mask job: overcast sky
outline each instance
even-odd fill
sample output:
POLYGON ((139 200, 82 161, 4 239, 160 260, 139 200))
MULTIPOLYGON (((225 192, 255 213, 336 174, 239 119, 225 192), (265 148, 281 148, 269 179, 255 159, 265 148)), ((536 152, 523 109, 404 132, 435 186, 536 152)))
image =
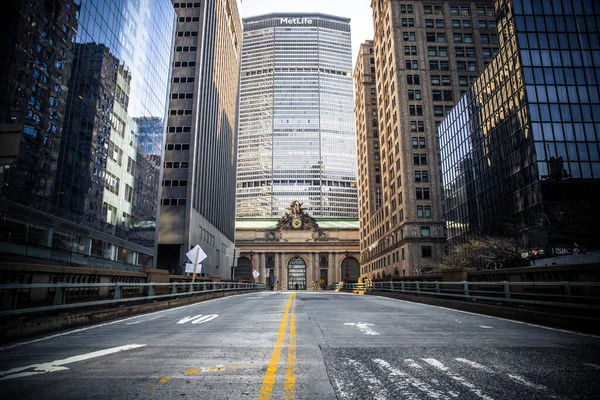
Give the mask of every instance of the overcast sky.
POLYGON ((242 18, 276 12, 315 12, 350 18, 351 20, 351 29, 353 53, 353 64, 355 63, 360 44, 367 40, 373 40, 373 31, 372 14, 370 6, 371 0, 242 0, 242 10, 241 14, 242 18))

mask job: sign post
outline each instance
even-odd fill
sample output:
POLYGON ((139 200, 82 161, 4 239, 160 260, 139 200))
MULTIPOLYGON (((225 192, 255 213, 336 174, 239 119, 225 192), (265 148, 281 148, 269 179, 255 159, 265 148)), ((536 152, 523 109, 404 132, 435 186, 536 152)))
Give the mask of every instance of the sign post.
POLYGON ((191 261, 193 261, 193 269, 192 284, 193 282, 194 284, 197 271, 197 267, 199 262, 202 262, 205 258, 206 260, 207 256, 205 252, 203 251, 199 245, 197 245, 186 254, 187 258, 191 261))
POLYGON ((194 268, 192 278, 192 284, 193 282, 194 284, 196 275, 198 260, 200 252, 198 251, 197 250, 194 264, 194 268))

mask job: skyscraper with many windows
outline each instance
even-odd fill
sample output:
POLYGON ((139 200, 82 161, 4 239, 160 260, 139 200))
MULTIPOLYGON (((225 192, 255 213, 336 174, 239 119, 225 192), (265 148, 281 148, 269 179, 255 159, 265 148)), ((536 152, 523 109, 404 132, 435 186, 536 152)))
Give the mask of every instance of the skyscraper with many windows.
POLYGON ((187 261, 185 254, 196 245, 200 245, 209 257, 202 264, 202 272, 229 278, 231 272, 235 223, 235 194, 239 67, 242 30, 236 0, 209 0, 200 2, 186 2, 172 1, 177 15, 177 20, 167 134, 166 139, 158 256, 158 267, 180 272, 187 261))
POLYGON ((501 234, 519 238, 533 256, 545 251, 547 255, 561 255, 584 249, 598 249, 600 177, 600 39, 599 29, 600 2, 579 0, 564 1, 496 0, 496 8, 501 50, 438 128, 441 155, 442 179, 449 247, 484 234, 501 234))
POLYGON ((380 163, 374 166, 377 170, 375 178, 381 182, 381 203, 376 203, 375 210, 365 212, 361 220, 362 276, 371 278, 394 274, 407 275, 423 271, 429 262, 441 256, 444 251, 445 240, 436 127, 493 56, 498 50, 498 40, 492 0, 454 1, 419 1, 373 0, 374 36, 374 68, 376 75, 376 94, 369 98, 371 111, 377 113, 378 128, 372 132, 380 163))
POLYGON ((2 143, 0 173, 0 261, 128 270, 155 266, 159 185, 163 152, 162 131, 164 133, 175 15, 169 0, 143 2, 132 0, 32 0, 12 2, 3 5, 0 21, 5 29, 0 49, 3 55, 0 65, 0 138, 2 143))
POLYGON ((356 151, 352 93, 350 23, 349 19, 321 14, 269 14, 245 19, 240 86, 240 118, 237 187, 237 218, 249 218, 281 216, 293 200, 304 202, 304 209, 315 217, 357 218, 356 151))

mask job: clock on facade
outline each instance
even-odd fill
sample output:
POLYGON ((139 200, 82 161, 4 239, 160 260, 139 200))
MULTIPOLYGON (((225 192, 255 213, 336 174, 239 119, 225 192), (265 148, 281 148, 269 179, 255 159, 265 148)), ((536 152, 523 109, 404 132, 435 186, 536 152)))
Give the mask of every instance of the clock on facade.
POLYGON ((301 219, 296 217, 296 218, 293 219, 291 225, 292 223, 292 227, 296 229, 300 228, 302 225, 302 221, 301 219))

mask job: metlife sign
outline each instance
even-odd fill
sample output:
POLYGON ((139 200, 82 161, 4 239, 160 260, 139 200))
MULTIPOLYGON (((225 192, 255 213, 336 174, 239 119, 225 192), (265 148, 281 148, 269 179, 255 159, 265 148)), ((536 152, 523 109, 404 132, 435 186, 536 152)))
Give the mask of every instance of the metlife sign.
POLYGON ((311 25, 313 24, 313 20, 309 18, 280 18, 280 24, 283 25, 311 25))

